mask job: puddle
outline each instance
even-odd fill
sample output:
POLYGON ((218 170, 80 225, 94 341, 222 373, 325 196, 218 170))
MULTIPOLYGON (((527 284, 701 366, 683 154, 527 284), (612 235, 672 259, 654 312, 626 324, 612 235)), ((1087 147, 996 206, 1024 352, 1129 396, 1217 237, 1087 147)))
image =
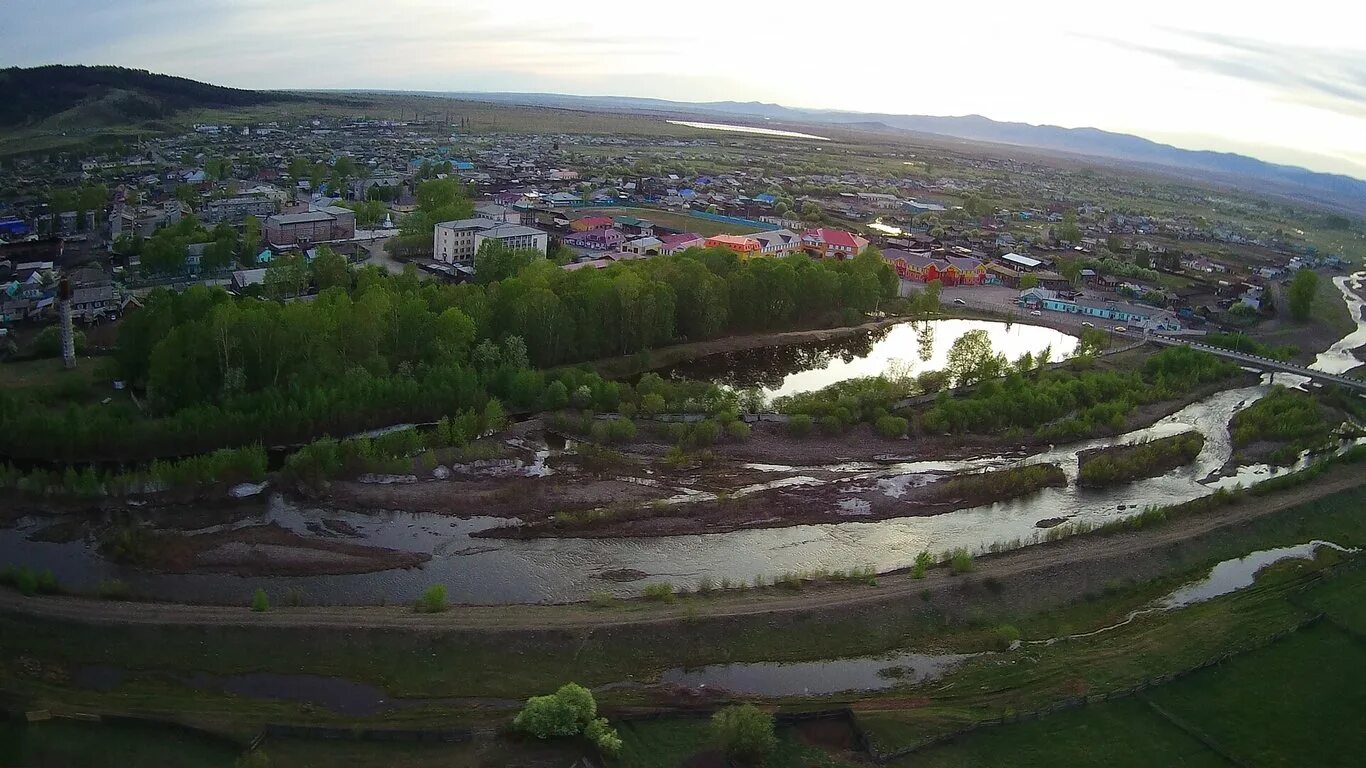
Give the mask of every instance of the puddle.
POLYGON ((879 690, 901 685, 921 683, 938 679, 966 660, 981 654, 949 654, 939 655, 904 653, 869 657, 791 663, 759 662, 710 665, 694 669, 675 668, 666 672, 660 677, 660 683, 699 688, 714 688, 734 693, 770 696, 824 695, 848 691, 879 690))
POLYGON ((1257 572, 1271 565, 1289 559, 1312 559, 1321 546, 1341 552, 1358 552, 1356 548, 1345 548, 1331 542, 1315 540, 1305 544, 1259 551, 1234 559, 1223 561, 1215 565, 1206 577, 1183 586, 1145 607, 1131 612, 1120 622, 1087 632, 1040 640, 1017 642, 1011 647, 1022 645, 1051 645, 1060 640, 1070 640, 1087 638, 1125 626, 1143 616, 1177 609, 1209 601, 1254 585, 1257 572))

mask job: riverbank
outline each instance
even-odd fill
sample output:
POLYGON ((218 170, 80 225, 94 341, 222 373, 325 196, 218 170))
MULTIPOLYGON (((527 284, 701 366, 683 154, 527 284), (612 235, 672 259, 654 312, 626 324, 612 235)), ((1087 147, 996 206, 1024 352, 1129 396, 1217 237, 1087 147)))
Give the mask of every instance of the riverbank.
POLYGON ((1335 466, 1309 483, 1271 494, 1244 497, 1237 503, 1187 515, 1171 516, 1162 524, 1122 533, 1078 535, 976 559, 971 575, 959 576, 946 567, 933 568, 920 579, 907 569, 877 576, 877 586, 813 585, 798 592, 776 588, 717 592, 685 604, 614 600, 614 610, 603 610, 590 604, 459 606, 442 613, 414 613, 408 606, 308 606, 255 613, 246 608, 158 603, 127 603, 66 596, 24 597, 11 590, 0 590, 0 612, 91 624, 200 627, 223 626, 280 629, 392 630, 491 634, 556 632, 633 627, 653 633, 661 626, 688 624, 691 633, 701 624, 734 629, 771 620, 836 621, 886 612, 890 615, 927 611, 964 618, 983 602, 1037 611, 1073 601, 1114 581, 1143 581, 1170 569, 1173 555, 1184 557, 1197 542, 1306 503, 1356 489, 1366 483, 1356 466, 1335 466))

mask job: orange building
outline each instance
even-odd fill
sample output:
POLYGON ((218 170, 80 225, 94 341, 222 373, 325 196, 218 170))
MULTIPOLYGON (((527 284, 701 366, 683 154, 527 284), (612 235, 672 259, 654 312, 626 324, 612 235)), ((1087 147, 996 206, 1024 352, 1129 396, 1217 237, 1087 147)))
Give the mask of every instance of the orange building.
POLYGON ((744 257, 761 252, 763 247, 758 240, 750 237, 727 235, 716 235, 706 239, 703 246, 708 248, 717 247, 723 247, 734 251, 744 257))

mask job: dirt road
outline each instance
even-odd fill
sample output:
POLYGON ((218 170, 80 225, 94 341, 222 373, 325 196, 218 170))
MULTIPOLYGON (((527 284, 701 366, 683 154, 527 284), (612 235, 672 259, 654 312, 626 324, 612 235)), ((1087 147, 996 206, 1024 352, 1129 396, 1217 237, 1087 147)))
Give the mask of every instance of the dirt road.
POLYGON ((935 568, 923 579, 913 579, 906 571, 879 576, 878 586, 835 585, 792 592, 775 589, 719 594, 684 605, 633 603, 619 609, 598 609, 586 604, 556 605, 460 606, 439 614, 419 614, 403 607, 307 607, 274 609, 265 613, 252 613, 248 608, 116 602, 70 597, 24 597, 12 590, 0 590, 0 611, 93 624, 275 627, 280 628, 373 629, 491 632, 592 629, 734 619, 766 621, 787 614, 830 612, 849 615, 921 601, 951 611, 972 585, 991 580, 996 598, 1024 607, 1041 607, 1073 601, 1115 579, 1143 580, 1160 576, 1172 567, 1169 557, 1174 550, 1190 546, 1196 539, 1365 484, 1358 466, 1340 466, 1319 476, 1314 482, 1274 495, 1247 498, 1213 511, 1182 516, 1146 530, 1105 536, 1078 536, 979 559, 971 576, 951 576, 945 568, 935 568))

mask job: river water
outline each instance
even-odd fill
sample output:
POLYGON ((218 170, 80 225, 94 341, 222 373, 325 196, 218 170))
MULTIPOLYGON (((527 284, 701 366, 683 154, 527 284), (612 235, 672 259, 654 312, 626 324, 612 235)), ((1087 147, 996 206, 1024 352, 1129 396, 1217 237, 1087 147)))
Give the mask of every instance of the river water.
MULTIPOLYGON (((109 562, 97 554, 94 541, 46 542, 28 539, 52 519, 26 519, 0 533, 0 563, 51 569, 63 584, 76 589, 93 589, 102 579, 123 578, 140 596, 181 601, 244 604, 258 587, 277 597, 296 589, 307 602, 327 604, 371 604, 410 602, 434 582, 446 585, 451 602, 477 604, 583 601, 598 592, 634 597, 648 581, 667 581, 686 588, 703 580, 750 582, 758 575, 770 580, 787 572, 871 566, 880 572, 909 566, 919 551, 939 552, 959 547, 977 551, 1037 538, 1041 519, 1063 518, 1080 523, 1101 524, 1140 512, 1144 506, 1180 503, 1224 488, 1254 483, 1293 469, 1253 465, 1216 475, 1231 456, 1228 418, 1268 392, 1271 376, 1261 384, 1221 391, 1143 429, 1115 438, 1054 447, 1023 459, 987 456, 957 461, 828 466, 851 490, 872 485, 891 496, 930 473, 972 470, 1021 462, 1055 462, 1075 481, 1079 450, 1199 430, 1207 440, 1195 462, 1161 476, 1110 489, 1049 488, 1028 497, 934 516, 737 531, 731 533, 644 538, 506 540, 471 538, 470 534, 508 521, 383 510, 363 513, 297 504, 275 494, 262 501, 259 514, 241 524, 273 523, 306 536, 346 523, 364 543, 432 555, 422 567, 365 574, 295 577, 247 577, 210 573, 154 574, 109 562), (605 572, 627 570, 648 574, 643 580, 622 584, 601 578, 605 572)), ((810 467, 765 468, 804 478, 810 467)), ((1017 324, 1009 333, 1033 334, 1017 324)), ((949 345, 938 342, 931 358, 949 345)), ((858 364, 841 359, 846 371, 858 364)))

